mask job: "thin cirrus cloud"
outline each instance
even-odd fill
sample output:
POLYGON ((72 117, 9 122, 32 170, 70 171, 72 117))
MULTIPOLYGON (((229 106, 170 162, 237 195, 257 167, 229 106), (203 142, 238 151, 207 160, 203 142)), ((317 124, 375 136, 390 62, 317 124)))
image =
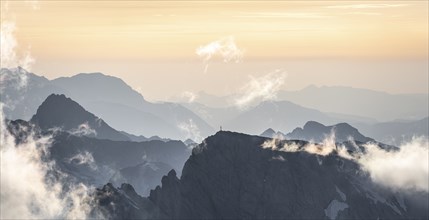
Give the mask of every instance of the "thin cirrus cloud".
POLYGON ((319 13, 299 13, 279 12, 257 12, 253 13, 244 13, 237 15, 233 16, 235 17, 242 18, 286 18, 303 19, 322 18, 327 18, 334 17, 331 15, 327 15, 319 13))
POLYGON ((374 16, 378 16, 382 15, 382 13, 372 12, 364 12, 356 11, 354 12, 348 12, 343 14, 348 15, 363 15, 374 16))
POLYGON ((367 9, 386 8, 393 8, 409 6, 409 4, 353 4, 351 5, 334 5, 328 6, 325 8, 329 8, 346 9, 367 9))

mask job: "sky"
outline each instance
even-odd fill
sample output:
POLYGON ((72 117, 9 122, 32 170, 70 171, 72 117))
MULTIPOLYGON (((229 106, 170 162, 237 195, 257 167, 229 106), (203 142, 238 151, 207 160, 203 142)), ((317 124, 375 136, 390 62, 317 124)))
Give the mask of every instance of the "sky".
POLYGON ((428 1, 161 1, 6 1, 2 0, 2 66, 26 63, 31 71, 51 79, 62 76, 69 76, 83 72, 99 72, 120 77, 150 100, 164 100, 182 93, 204 91, 218 95, 232 94, 253 77, 259 77, 278 69, 287 73, 282 89, 289 90, 301 89, 309 85, 338 85, 372 89, 394 93, 428 93, 428 1), (12 36, 16 43, 15 47, 6 47, 4 37, 7 22, 15 27, 7 36, 12 36), (20 62, 3 62, 11 51, 20 62))

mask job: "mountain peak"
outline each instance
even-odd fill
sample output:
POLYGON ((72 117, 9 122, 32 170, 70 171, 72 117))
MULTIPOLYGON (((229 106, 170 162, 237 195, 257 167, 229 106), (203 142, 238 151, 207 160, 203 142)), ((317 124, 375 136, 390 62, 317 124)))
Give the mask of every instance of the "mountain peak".
POLYGON ((360 133, 357 129, 350 125, 346 123, 340 123, 330 126, 326 126, 318 122, 314 121, 309 121, 301 128, 297 128, 287 135, 288 138, 293 139, 310 140, 318 142, 322 141, 334 131, 335 137, 337 142, 342 142, 347 141, 351 138, 357 141, 364 142, 373 141, 373 139, 366 137, 360 133))
POLYGON ((31 121, 39 125, 42 129, 46 129, 56 127, 62 127, 68 130, 77 127, 85 121, 91 120, 96 118, 96 116, 88 112, 81 106, 76 102, 62 94, 50 94, 45 100, 38 108, 36 114, 32 117, 31 121))
POLYGON ((268 128, 268 129, 264 131, 264 132, 260 134, 260 136, 265 137, 272 138, 276 133, 276 131, 271 128, 268 128))
POLYGON ((129 138, 107 125, 104 121, 93 114, 87 111, 80 105, 76 102, 62 94, 50 94, 39 107, 35 115, 31 118, 31 122, 36 124, 43 129, 60 128, 73 134, 90 136, 94 136, 102 139, 121 140, 129 140, 129 138))
POLYGON ((322 124, 318 122, 314 121, 308 121, 304 126, 303 128, 304 130, 308 129, 312 130, 314 129, 318 129, 325 128, 325 125, 322 124))

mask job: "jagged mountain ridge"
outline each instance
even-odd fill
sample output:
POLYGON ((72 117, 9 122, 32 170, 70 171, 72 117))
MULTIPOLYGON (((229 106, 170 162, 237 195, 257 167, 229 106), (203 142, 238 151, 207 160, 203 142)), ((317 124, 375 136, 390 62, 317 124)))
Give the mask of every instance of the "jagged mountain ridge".
POLYGON ((128 141, 132 139, 117 131, 111 127, 100 118, 87 111, 76 102, 64 95, 51 94, 46 99, 39 107, 35 115, 31 118, 30 122, 34 123, 44 130, 58 128, 63 129, 68 132, 75 133, 80 133, 87 136, 103 139, 118 140, 128 141))
MULTIPOLYGON (((369 219, 380 218, 395 219, 424 218, 428 217, 426 206, 428 202, 424 195, 419 196, 425 203, 418 204, 413 200, 413 196, 407 196, 390 191, 373 184, 365 173, 361 172, 357 164, 352 161, 342 158, 334 153, 326 156, 320 156, 304 152, 285 152, 262 148, 261 144, 272 139, 257 136, 221 131, 209 137, 194 149, 191 156, 186 162, 180 179, 173 170, 162 178, 162 185, 150 192, 149 200, 155 205, 162 215, 151 213, 151 215, 132 216, 132 218, 165 219, 281 219, 369 219)), ((308 142, 302 141, 283 141, 283 143, 294 143, 302 146, 308 142)), ((144 210, 146 207, 138 207, 126 206, 131 209, 144 210)), ((114 212, 117 217, 122 218, 121 212, 114 212)), ((122 213, 129 218, 128 213, 122 213)))
POLYGON ((374 141, 374 139, 366 137, 360 133, 357 129, 346 123, 341 123, 329 126, 326 126, 320 123, 313 121, 309 121, 301 128, 299 127, 284 136, 288 139, 306 140, 307 141, 321 142, 325 139, 331 137, 329 136, 334 135, 336 142, 340 143, 345 142, 351 140, 362 142, 364 143, 374 141))

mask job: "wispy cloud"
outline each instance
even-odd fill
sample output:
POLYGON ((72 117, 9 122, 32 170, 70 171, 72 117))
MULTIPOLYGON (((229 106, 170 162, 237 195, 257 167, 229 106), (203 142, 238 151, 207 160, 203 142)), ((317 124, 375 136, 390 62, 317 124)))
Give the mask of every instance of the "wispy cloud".
POLYGON ((382 13, 372 12, 366 12, 356 11, 354 12, 348 12, 343 14, 348 15, 363 15, 374 16, 378 16, 382 15, 382 13))
POLYGON ((227 62, 233 61, 237 63, 240 62, 243 56, 244 50, 240 49, 236 44, 233 35, 228 37, 224 38, 214 41, 202 46, 198 47, 195 51, 197 55, 203 59, 204 65, 204 71, 206 74, 208 67, 209 61, 215 56, 220 56, 226 64, 227 62))
POLYGON ((67 162, 71 164, 84 165, 86 165, 90 167, 90 169, 95 170, 99 169, 98 168, 97 164, 96 164, 94 159, 91 153, 87 151, 86 151, 82 153, 79 153, 68 159, 67 162))
POLYGON ((233 17, 244 18, 284 18, 303 19, 322 18, 326 18, 333 17, 332 15, 328 15, 320 13, 298 13, 278 12, 256 12, 252 13, 242 13, 238 15, 233 16, 233 17))
MULTIPOLYGON (((6 68, 10 68, 20 66, 25 69, 29 70, 34 63, 35 59, 30 52, 31 47, 29 45, 25 51, 21 54, 17 51, 20 47, 17 40, 15 35, 16 29, 16 22, 13 18, 15 17, 10 11, 9 1, 1 1, 1 13, 0 36, 0 52, 1 56, 0 67, 6 68)), ((40 7, 37 1, 25 1, 35 10, 40 8, 40 7)))
POLYGON ((90 195, 94 189, 83 184, 66 181, 68 175, 57 169, 55 162, 47 159, 47 155, 51 146, 52 140, 51 136, 41 136, 31 133, 21 142, 17 144, 15 137, 8 131, 4 116, 2 109, 2 105, 0 102, 0 127, 2 132, 0 133, 1 165, 1 192, 0 219, 86 219, 91 209, 91 199, 90 195))
MULTIPOLYGON (((362 152, 354 142, 356 152, 350 153, 344 145, 335 143, 335 135, 333 131, 321 144, 308 143, 300 147, 294 143, 288 143, 276 138, 266 140, 260 147, 277 151, 294 152, 300 151, 322 156, 326 156, 334 152, 340 157, 357 162, 360 166, 362 170, 368 173, 373 182, 394 190, 404 190, 429 192, 429 142, 427 138, 422 137, 418 138, 414 138, 410 141, 401 145, 397 150, 389 150, 383 149, 375 143, 368 143, 363 145, 364 150, 362 152)), ((319 164, 322 164, 322 161, 318 159, 319 164)))
POLYGON ((234 104, 241 109, 245 109, 251 105, 261 101, 274 100, 277 96, 277 94, 281 87, 285 82, 287 75, 285 71, 281 70, 276 70, 272 72, 260 77, 256 77, 250 76, 250 81, 241 88, 239 92, 239 97, 236 99, 234 104))
MULTIPOLYGON (((77 128, 70 130, 70 133, 77 136, 96 136, 97 134, 97 132, 89 126, 88 122, 86 122, 84 123, 79 125, 77 128)), ((98 119, 97 120, 98 122, 98 119)))
POLYGON ((350 5, 336 5, 326 6, 326 8, 330 8, 347 9, 367 9, 386 8, 393 8, 409 6, 409 4, 352 4, 350 5))
POLYGON ((196 142, 200 142, 202 139, 201 133, 199 128, 198 127, 193 121, 192 119, 187 120, 189 121, 185 121, 178 124, 178 128, 185 134, 185 139, 190 139, 196 142))
POLYGON ((429 192, 429 169, 428 165, 429 161, 429 143, 427 138, 415 138, 409 142, 405 143, 400 146, 398 151, 386 151, 373 144, 364 145, 367 153, 360 157, 358 161, 363 169, 369 173, 373 181, 391 188, 396 189, 415 190, 429 192))

